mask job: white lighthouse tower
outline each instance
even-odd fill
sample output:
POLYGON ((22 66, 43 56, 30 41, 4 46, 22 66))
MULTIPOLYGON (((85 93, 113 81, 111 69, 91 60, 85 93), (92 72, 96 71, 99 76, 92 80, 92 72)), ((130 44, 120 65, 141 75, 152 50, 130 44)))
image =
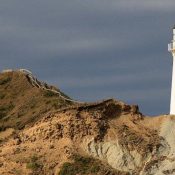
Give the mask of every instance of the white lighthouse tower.
POLYGON ((170 113, 171 115, 175 115, 175 25, 173 28, 173 39, 171 43, 169 44, 168 45, 168 51, 172 53, 173 58, 173 62, 172 75, 172 81, 171 94, 170 109, 170 113))

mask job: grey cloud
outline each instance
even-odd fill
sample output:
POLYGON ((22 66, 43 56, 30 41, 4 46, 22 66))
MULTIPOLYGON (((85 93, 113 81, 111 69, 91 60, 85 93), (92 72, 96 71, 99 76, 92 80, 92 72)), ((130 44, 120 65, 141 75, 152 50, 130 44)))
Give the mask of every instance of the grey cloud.
MULTIPOLYGON (((154 83, 156 79, 157 82, 163 81, 163 80, 167 78, 167 75, 162 75, 160 78, 159 74, 154 74, 154 72, 139 72, 136 74, 123 74, 113 75, 109 74, 109 75, 98 76, 88 77, 88 76, 83 78, 83 79, 80 77, 73 77, 70 75, 66 77, 65 76, 61 77, 59 77, 59 81, 63 88, 64 87, 80 88, 87 87, 94 87, 98 86, 99 88, 104 85, 107 86, 114 84, 117 85, 118 83, 121 87, 121 83, 123 86, 131 84, 135 84, 139 83, 140 85, 140 82, 145 85, 145 84, 154 83), (144 78, 144 82, 142 82, 143 80, 144 78)), ((49 79, 53 82, 54 82, 58 81, 58 77, 55 77, 55 79, 51 78, 49 79)), ((160 82, 162 83, 164 82, 160 82)))
POLYGON ((44 0, 30 1, 14 0, 1 1, 0 12, 0 69, 24 67, 32 70, 37 76, 40 79, 59 86, 64 91, 74 98, 91 101, 97 100, 101 98, 115 97, 130 103, 138 103, 144 112, 152 114, 167 113, 169 109, 169 101, 171 77, 171 56, 167 51, 167 44, 171 39, 171 28, 174 23, 174 11, 175 5, 174 0, 151 0, 146 1, 134 0, 131 1, 127 0, 78 0, 70 1, 52 0, 48 1, 44 0))
POLYGON ((145 10, 161 10, 166 11, 173 10, 175 6, 174 1, 172 0, 167 0, 166 2, 166 4, 164 0, 149 0, 145 1, 135 0, 129 1, 131 0, 117 0, 119 1, 113 0, 106 1, 104 0, 92 0, 94 1, 88 0, 86 0, 82 2, 87 5, 86 6, 86 7, 90 7, 94 8, 94 6, 98 9, 100 10, 102 6, 106 8, 106 7, 111 9, 123 9, 132 10, 130 9, 142 11, 145 10), (91 3, 93 3, 93 6, 91 6, 91 3), (99 4, 100 2, 100 6, 99 4))

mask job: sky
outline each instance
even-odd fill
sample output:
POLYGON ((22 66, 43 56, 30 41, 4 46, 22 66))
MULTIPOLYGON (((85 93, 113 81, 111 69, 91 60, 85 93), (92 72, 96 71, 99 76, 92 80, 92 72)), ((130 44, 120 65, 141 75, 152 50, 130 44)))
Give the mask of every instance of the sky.
POLYGON ((167 45, 172 41, 172 28, 175 23, 175 0, 80 0, 1 0, 0 5, 0 70, 11 68, 13 69, 24 68, 31 70, 38 79, 54 85, 58 87, 64 92, 74 99, 85 102, 91 102, 98 101, 109 98, 114 98, 129 104, 137 104, 143 114, 152 116, 169 113, 170 94, 171 86, 172 56, 167 50, 167 45))

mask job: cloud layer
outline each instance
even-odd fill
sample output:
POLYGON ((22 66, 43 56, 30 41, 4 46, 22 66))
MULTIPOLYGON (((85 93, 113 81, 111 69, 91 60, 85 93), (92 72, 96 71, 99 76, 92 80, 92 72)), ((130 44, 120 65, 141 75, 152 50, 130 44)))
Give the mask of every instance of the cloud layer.
POLYGON ((172 60, 171 56, 167 51, 167 45, 170 41, 172 36, 171 29, 175 22, 174 18, 175 14, 175 5, 174 0, 150 0, 146 1, 134 0, 131 1, 127 0, 78 0, 70 1, 52 0, 48 1, 44 0, 30 1, 12 0, 1 1, 0 12, 0 69, 24 67, 30 69, 41 79, 57 85, 64 91, 74 98, 84 101, 95 101, 103 98, 112 97, 123 100, 129 103, 139 104, 142 111, 146 114, 156 115, 169 112, 169 104, 171 80, 171 74, 172 60))

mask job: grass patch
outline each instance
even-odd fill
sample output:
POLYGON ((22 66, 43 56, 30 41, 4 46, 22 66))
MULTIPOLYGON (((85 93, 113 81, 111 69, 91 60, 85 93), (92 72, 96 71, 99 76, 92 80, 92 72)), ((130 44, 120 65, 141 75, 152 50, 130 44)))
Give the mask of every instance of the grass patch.
POLYGON ((30 159, 28 163, 26 164, 26 168, 29 169, 33 170, 34 171, 38 170, 38 169, 42 168, 42 165, 39 163, 38 158, 36 155, 33 155, 30 159))
POLYGON ((51 103, 51 101, 46 101, 45 104, 47 105, 51 103))
POLYGON ((0 132, 7 130, 5 129, 7 128, 1 125, 0 126, 0 132))
POLYGON ((11 81, 13 79, 9 77, 8 77, 6 78, 5 78, 1 80, 0 81, 0 85, 4 85, 11 81))
POLYGON ((118 171, 113 169, 109 166, 101 163, 101 161, 93 158, 91 157, 86 157, 79 155, 74 155, 73 158, 74 162, 70 163, 71 162, 65 162, 62 166, 58 175, 98 175, 96 174, 105 175, 103 174, 108 175, 128 175, 131 173, 118 171))
POLYGON ((7 115, 14 107, 14 105, 10 103, 9 105, 5 106, 0 106, 0 119, 1 119, 7 116, 7 115))
POLYGON ((51 91, 44 91, 44 97, 50 97, 59 96, 57 94, 51 91))
POLYGON ((4 118, 5 116, 6 118, 7 113, 0 111, 0 119, 4 118))
POLYGON ((22 175, 22 170, 18 169, 14 169, 12 170, 15 175, 22 175))
POLYGON ((60 171, 58 175, 74 175, 81 174, 85 175, 92 174, 96 174, 102 169, 99 167, 103 166, 99 163, 100 162, 92 158, 88 157, 84 157, 77 155, 75 155, 74 158, 74 162, 72 163, 67 162, 63 164, 60 171))
POLYGON ((36 100, 32 99, 30 103, 30 109, 32 109, 36 108, 36 104, 37 104, 36 100))
POLYGON ((4 111, 8 112, 12 110, 14 107, 14 106, 11 102, 9 105, 3 106, 0 107, 0 111, 4 111))
POLYGON ((3 141, 3 139, 0 139, 0 145, 3 141))
POLYGON ((0 99, 4 99, 5 95, 6 94, 0 94, 0 99))
POLYGON ((53 109, 58 109, 59 107, 59 102, 56 98, 56 100, 54 100, 51 102, 51 106, 55 108, 53 109))

